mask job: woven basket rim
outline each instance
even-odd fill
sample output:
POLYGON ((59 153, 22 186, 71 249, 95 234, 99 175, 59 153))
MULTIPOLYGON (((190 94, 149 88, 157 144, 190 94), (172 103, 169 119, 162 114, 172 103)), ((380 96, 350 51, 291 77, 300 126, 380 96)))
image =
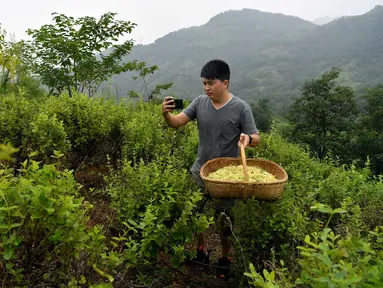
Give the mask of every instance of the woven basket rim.
POLYGON ((203 181, 207 181, 212 183, 223 184, 231 184, 254 185, 259 185, 270 186, 282 184, 286 183, 288 179, 288 175, 286 171, 278 164, 270 160, 269 160, 262 158, 250 158, 246 159, 247 163, 252 162, 267 162, 276 167, 282 172, 284 176, 283 179, 278 180, 270 182, 255 182, 239 181, 223 180, 211 179, 204 176, 203 173, 204 169, 211 163, 220 161, 225 160, 225 161, 240 162, 240 158, 232 157, 218 157, 220 158, 215 158, 207 161, 201 168, 200 171, 200 175, 203 180, 203 181))

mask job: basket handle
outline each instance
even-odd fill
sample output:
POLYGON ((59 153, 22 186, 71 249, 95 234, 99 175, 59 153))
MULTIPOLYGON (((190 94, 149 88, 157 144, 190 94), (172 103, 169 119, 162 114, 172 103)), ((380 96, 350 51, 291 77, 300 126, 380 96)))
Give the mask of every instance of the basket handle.
POLYGON ((242 166, 243 166, 244 178, 247 183, 249 180, 248 170, 245 151, 243 144, 241 142, 240 146, 240 150, 242 166))

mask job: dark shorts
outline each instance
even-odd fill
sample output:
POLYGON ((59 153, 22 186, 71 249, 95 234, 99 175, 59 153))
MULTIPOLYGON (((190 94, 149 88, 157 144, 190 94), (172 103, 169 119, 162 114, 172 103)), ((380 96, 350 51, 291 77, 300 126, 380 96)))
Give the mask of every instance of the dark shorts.
POLYGON ((204 196, 198 204, 197 207, 197 212, 203 214, 201 213, 206 213, 208 209, 212 206, 214 207, 214 215, 216 223, 222 236, 230 236, 234 227, 234 219, 233 215, 232 210, 236 203, 237 199, 213 199, 205 188, 204 182, 200 176, 199 172, 191 170, 193 182, 199 186, 204 193, 204 196))

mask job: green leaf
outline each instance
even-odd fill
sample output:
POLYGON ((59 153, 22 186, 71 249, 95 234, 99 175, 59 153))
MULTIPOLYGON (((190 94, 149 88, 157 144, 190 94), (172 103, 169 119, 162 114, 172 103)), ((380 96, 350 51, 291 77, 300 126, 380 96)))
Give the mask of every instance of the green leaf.
POLYGON ((320 203, 316 203, 315 205, 310 207, 311 210, 316 210, 322 213, 326 213, 330 214, 334 212, 333 211, 332 208, 326 205, 320 203))
POLYGON ((11 211, 11 210, 19 208, 19 206, 10 206, 8 207, 0 207, 0 211, 11 211))
POLYGON ((136 227, 138 226, 138 225, 134 220, 130 219, 128 219, 128 222, 136 227))
POLYGON ((38 198, 39 198, 40 203, 43 205, 44 205, 47 199, 45 195, 45 193, 46 192, 42 191, 41 192, 38 198))
POLYGON ((54 213, 55 209, 53 208, 45 208, 46 211, 50 214, 54 213))
POLYGON ((327 266, 331 266, 331 261, 329 257, 327 256, 329 255, 324 255, 322 254, 317 256, 319 260, 320 260, 327 266))
POLYGON ((268 281, 273 282, 275 279, 275 271, 272 271, 267 278, 268 281))
MULTIPOLYGON (((0 160, 12 160, 12 154, 18 151, 18 149, 16 149, 9 145, 0 144, 0 160)), ((0 34, 1 37, 1 33, 0 34)), ((0 31, 1 32, 1 29, 0 31)))
POLYGON ((11 259, 13 254, 12 251, 13 250, 8 250, 3 252, 3 256, 4 260, 8 261, 9 260, 11 259))
POLYGON ((329 251, 329 246, 328 245, 324 243, 320 243, 319 245, 319 249, 322 251, 329 251))
POLYGON ((16 217, 20 217, 24 218, 24 215, 22 215, 19 209, 11 212, 11 216, 16 217))
POLYGON ((363 278, 359 276, 354 275, 350 277, 348 281, 351 283, 357 283, 361 281, 362 281, 363 278))
POLYGON ((10 229, 18 227, 22 225, 22 223, 13 223, 10 225, 10 229))
POLYGON ((145 257, 150 257, 150 251, 146 250, 145 249, 143 253, 145 257))
POLYGON ((0 224, 0 229, 10 230, 10 229, 18 227, 22 225, 22 223, 11 223, 10 225, 6 224, 0 224))
POLYGON ((13 242, 14 246, 18 246, 23 240, 24 239, 20 237, 16 237, 13 242))
POLYGON ((110 275, 104 272, 97 267, 96 264, 93 264, 93 267, 96 272, 100 275, 109 279, 110 282, 113 282, 114 280, 114 278, 110 275))
POLYGON ((0 229, 4 229, 8 230, 9 228, 10 227, 6 224, 0 224, 0 229))
POLYGON ((337 208, 333 210, 333 213, 336 214, 338 213, 339 214, 347 213, 347 210, 341 208, 337 208))
POLYGON ((320 282, 326 283, 330 283, 331 281, 329 277, 327 276, 325 277, 321 277, 317 280, 320 282))
POLYGON ((251 262, 249 265, 250 270, 252 274, 256 274, 256 271, 254 266, 251 262))
POLYGON ((266 280, 267 278, 268 280, 269 274, 269 272, 265 269, 263 270, 263 274, 266 280))

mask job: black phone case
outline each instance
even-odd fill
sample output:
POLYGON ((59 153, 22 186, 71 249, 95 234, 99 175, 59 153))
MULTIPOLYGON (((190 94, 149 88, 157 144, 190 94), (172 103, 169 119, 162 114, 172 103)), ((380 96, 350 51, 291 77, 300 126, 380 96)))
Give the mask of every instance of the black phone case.
POLYGON ((174 99, 175 108, 174 109, 178 110, 183 109, 183 99, 174 99))

